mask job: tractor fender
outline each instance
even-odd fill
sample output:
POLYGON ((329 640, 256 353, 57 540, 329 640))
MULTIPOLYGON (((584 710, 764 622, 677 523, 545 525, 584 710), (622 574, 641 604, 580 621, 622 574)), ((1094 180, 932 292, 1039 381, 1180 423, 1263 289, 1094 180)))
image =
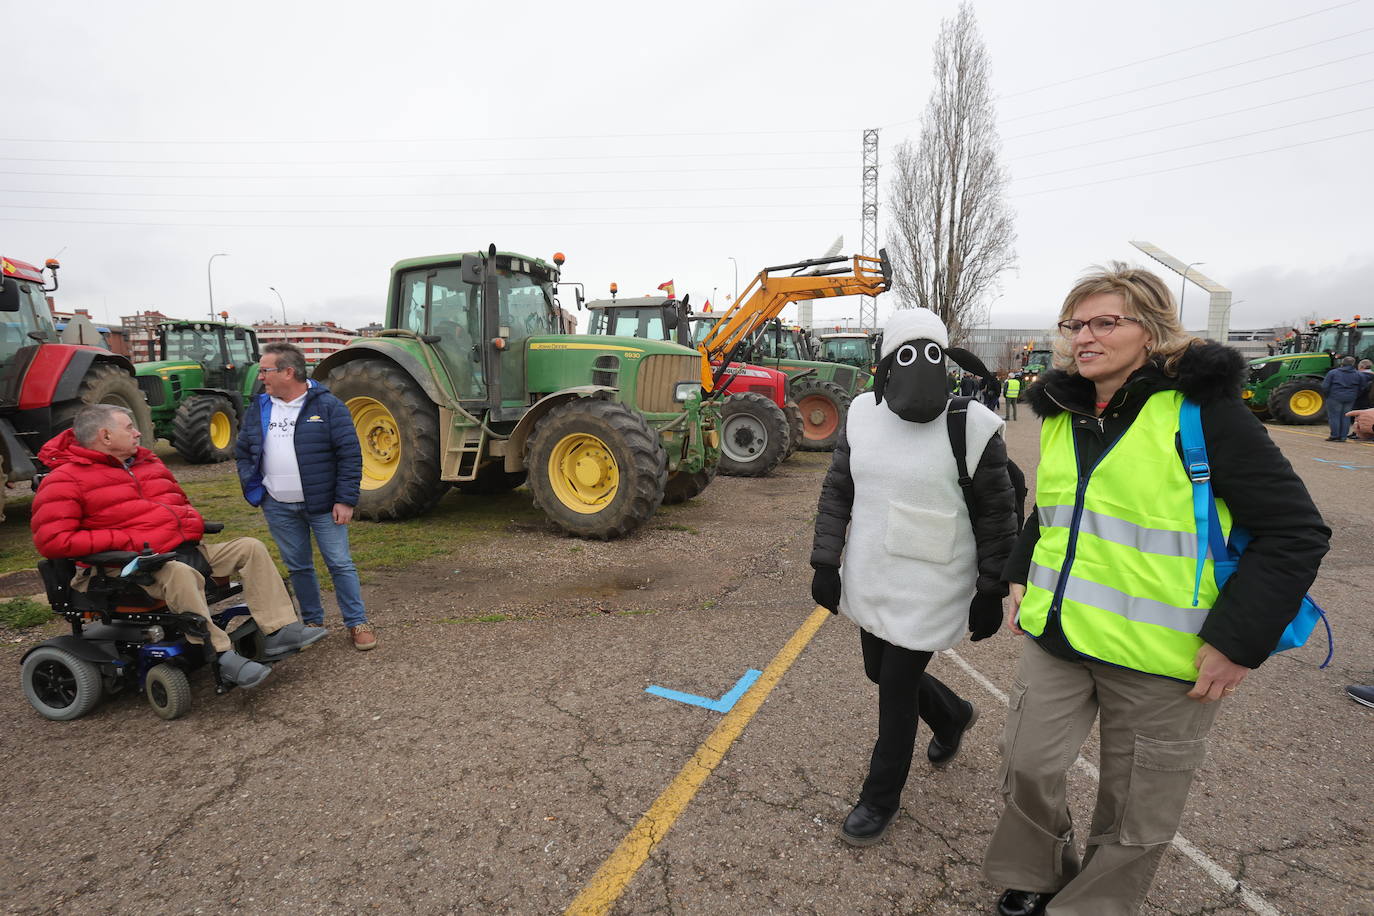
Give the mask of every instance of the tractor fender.
POLYGON ((330 371, 334 368, 355 360, 379 356, 399 366, 417 382, 425 393, 437 406, 448 407, 451 401, 437 385, 428 367, 418 358, 409 351, 383 338, 379 338, 351 344, 327 357, 316 365, 312 375, 317 381, 326 382, 330 371))
POLYGON ((243 396, 237 392, 224 389, 206 388, 191 388, 184 391, 185 396, 204 395, 213 395, 225 398, 231 402, 238 418, 241 422, 245 409, 243 396))
POLYGON ((504 469, 508 472, 516 472, 525 469, 524 456, 525 442, 538 420, 555 408, 578 398, 596 397, 613 398, 618 389, 605 386, 588 385, 566 389, 545 396, 530 407, 518 422, 507 442, 504 469))
POLYGON ((38 348, 24 377, 19 406, 20 410, 30 410, 76 399, 79 395, 81 383, 90 367, 97 362, 111 363, 118 366, 133 378, 135 374, 132 362, 125 357, 94 347, 54 344, 48 344, 38 348))
POLYGON ((119 662, 119 658, 112 644, 105 644, 88 640, 71 634, 50 639, 28 649, 21 659, 21 663, 39 647, 50 646, 67 651, 81 659, 99 665, 106 665, 119 662))
POLYGON ((13 426, 8 420, 0 418, 0 471, 7 473, 9 480, 15 482, 32 479, 36 471, 29 451, 20 441, 13 426))

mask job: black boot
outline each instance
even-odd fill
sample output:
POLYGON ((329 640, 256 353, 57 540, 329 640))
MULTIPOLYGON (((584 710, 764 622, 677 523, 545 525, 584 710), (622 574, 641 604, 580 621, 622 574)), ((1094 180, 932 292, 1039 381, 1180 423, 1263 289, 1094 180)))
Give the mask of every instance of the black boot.
POLYGON ((1054 893, 1043 893, 1008 889, 998 898, 996 911, 999 916, 1042 916, 1049 901, 1054 897, 1054 893))
POLYGON ((968 710, 965 722, 947 743, 933 737, 928 746, 927 755, 931 764, 938 768, 946 766, 955 759, 960 750, 962 739, 969 728, 978 720, 978 710, 973 704, 967 701, 963 701, 968 710))
POLYGON ((844 841, 855 846, 867 846, 875 844, 881 839, 896 814, 896 810, 883 811, 861 800, 851 811, 842 825, 841 836, 844 841))

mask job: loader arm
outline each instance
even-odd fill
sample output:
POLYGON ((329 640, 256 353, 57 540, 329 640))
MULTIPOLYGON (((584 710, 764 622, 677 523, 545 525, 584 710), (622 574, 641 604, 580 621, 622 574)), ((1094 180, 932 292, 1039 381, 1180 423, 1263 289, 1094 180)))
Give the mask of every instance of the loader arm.
POLYGON ((752 280, 741 297, 734 302, 698 345, 702 358, 701 375, 703 388, 712 392, 738 349, 771 318, 779 315, 788 304, 804 300, 851 295, 877 295, 887 290, 891 281, 891 269, 884 249, 877 258, 864 256, 822 258, 766 268, 752 280), (777 276, 773 274, 791 270, 789 275, 777 276), (713 369, 713 362, 721 366, 719 370, 713 369))

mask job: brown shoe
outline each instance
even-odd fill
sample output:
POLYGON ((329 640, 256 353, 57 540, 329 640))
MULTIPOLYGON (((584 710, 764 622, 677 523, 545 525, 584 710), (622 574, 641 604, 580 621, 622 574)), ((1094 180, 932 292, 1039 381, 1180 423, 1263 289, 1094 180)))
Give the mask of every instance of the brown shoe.
POLYGON ((358 651, 365 651, 373 649, 377 646, 377 639, 371 625, 366 623, 347 628, 353 644, 358 651))

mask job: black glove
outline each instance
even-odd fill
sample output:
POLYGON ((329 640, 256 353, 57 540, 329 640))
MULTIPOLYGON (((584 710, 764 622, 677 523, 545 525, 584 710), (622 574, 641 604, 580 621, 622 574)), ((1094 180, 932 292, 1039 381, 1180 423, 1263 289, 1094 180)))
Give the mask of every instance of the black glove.
POLYGON ((995 635, 1002 624, 1003 619, 1002 598, 993 594, 977 593, 972 600, 969 613, 971 640, 978 641, 995 635))
POLYGON ((841 591, 841 579, 838 568, 831 566, 818 566, 815 570, 811 587, 811 594, 817 604, 828 609, 832 614, 837 612, 841 591))

